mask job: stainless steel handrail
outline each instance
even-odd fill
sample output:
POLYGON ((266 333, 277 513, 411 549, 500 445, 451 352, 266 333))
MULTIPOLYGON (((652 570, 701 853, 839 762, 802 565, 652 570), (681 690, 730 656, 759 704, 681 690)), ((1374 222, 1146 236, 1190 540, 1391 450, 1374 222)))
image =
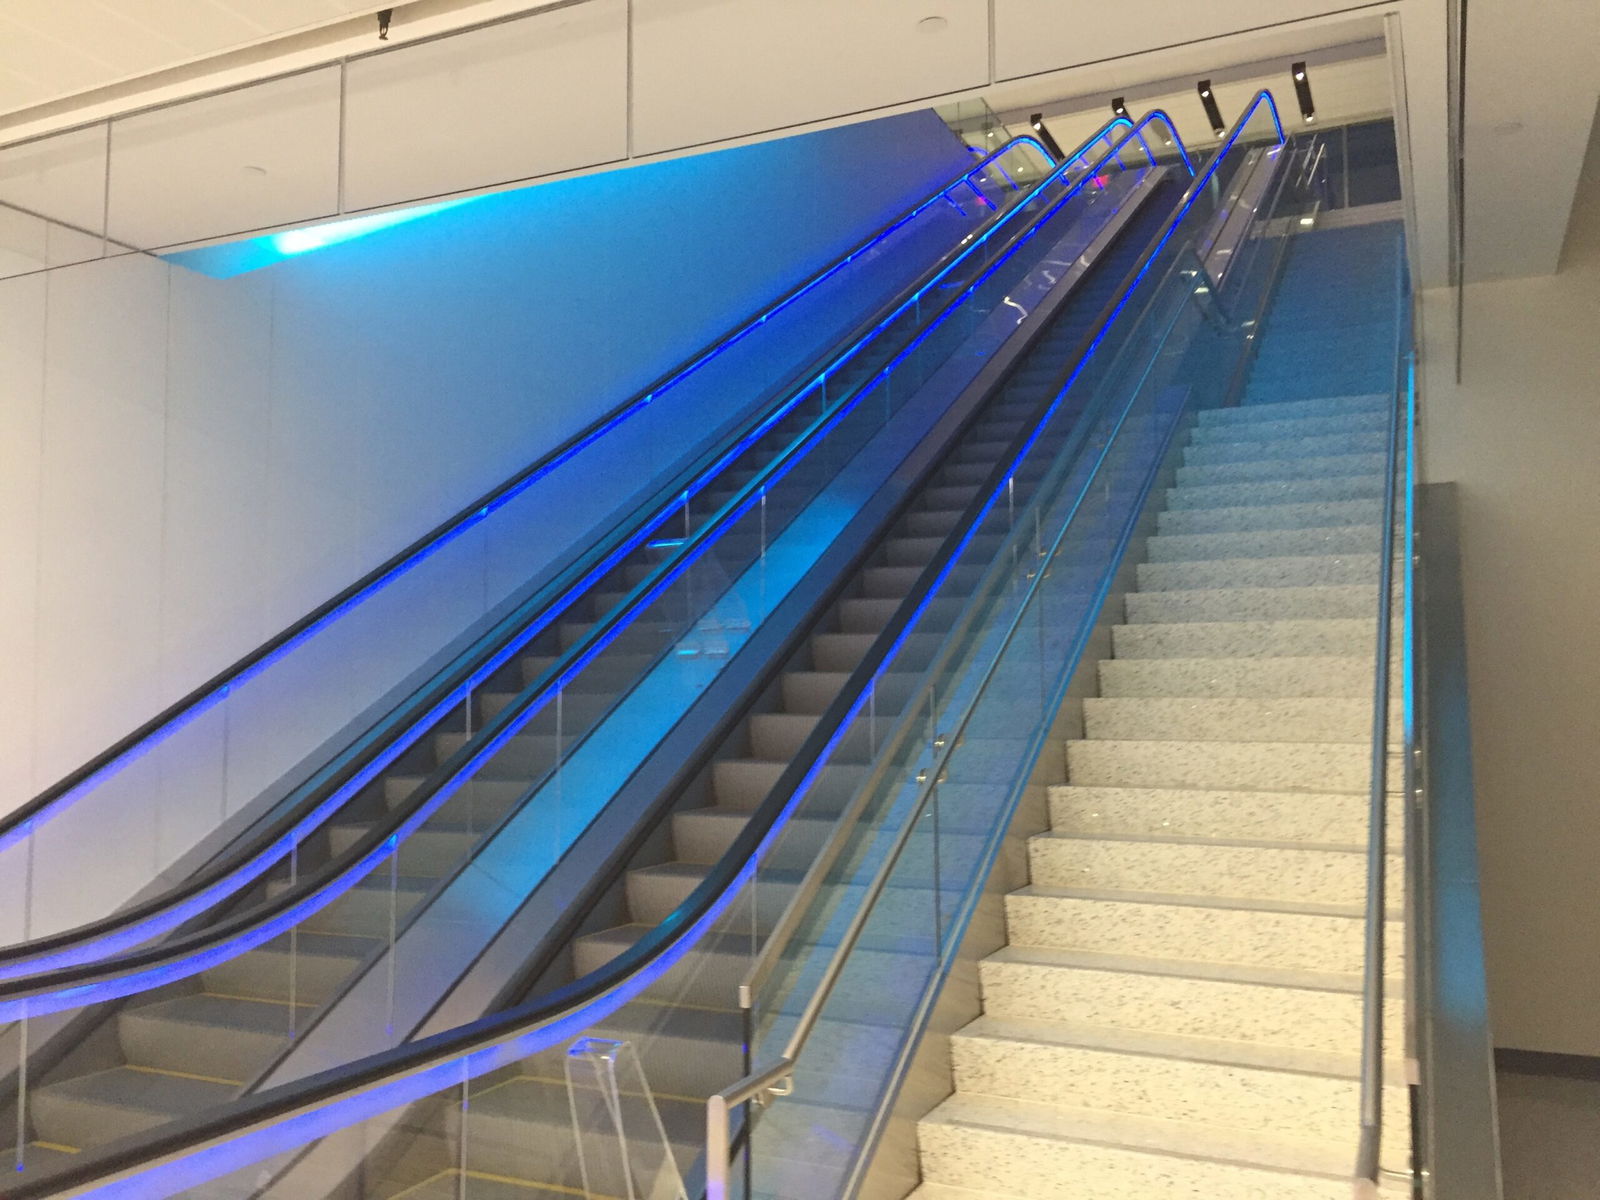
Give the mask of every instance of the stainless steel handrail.
MULTIPOLYGON (((935 790, 970 718, 991 682, 997 664, 1013 638, 1046 573, 1036 570, 985 674, 965 708, 954 734, 945 734, 938 759, 925 773, 927 784, 860 902, 777 1060, 707 1099, 707 1200, 727 1199, 732 1109, 764 1095, 784 1095, 795 1064, 864 927, 928 800, 935 790)), ((821 890, 826 864, 836 861, 853 826, 849 814, 859 815, 861 805, 855 802, 837 822, 827 842, 774 931, 769 935, 740 988, 740 1004, 747 1008, 759 983, 770 976, 778 955, 800 921, 795 914, 805 899, 821 890)), ((1191 180, 1159 244, 1169 239, 1264 101, 1270 107, 1282 145, 1283 135, 1270 92, 1264 90, 1254 97, 1208 166, 1191 180)), ((1089 473, 1048 551, 1039 551, 1041 562, 1054 555, 1070 527, 1082 497, 1087 494, 1115 437, 1115 432, 1101 450, 1095 469, 1089 473)), ((1178 273, 1186 268, 1181 255, 1168 269, 1178 273)), ((883 769, 881 765, 861 791, 866 793, 883 769)), ((1164 345, 1170 325, 1154 343, 1164 345)), ((1173 321, 1183 309, 1175 309, 1173 321)))
POLYGON ((1390 697, 1396 498, 1403 411, 1408 411, 1410 367, 1409 325, 1400 319, 1404 308, 1406 260, 1402 253, 1397 257, 1394 395, 1389 416, 1380 553, 1374 671, 1367 866, 1362 1001, 1362 1039, 1360 1077, 1360 1129, 1354 1177, 1356 1196, 1362 1200, 1376 1200, 1382 1171, 1384 1015, 1387 902, 1387 834, 1390 697))

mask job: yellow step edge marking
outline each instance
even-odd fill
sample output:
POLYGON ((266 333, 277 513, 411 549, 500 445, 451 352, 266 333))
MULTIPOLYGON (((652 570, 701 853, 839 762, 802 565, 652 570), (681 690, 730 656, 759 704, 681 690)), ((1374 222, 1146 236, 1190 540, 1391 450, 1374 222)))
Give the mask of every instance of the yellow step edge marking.
MULTIPOLYGON (((587 1197, 591 1200, 619 1200, 607 1194, 587 1193, 581 1189, 559 1184, 541 1182, 469 1169, 464 1173, 467 1178, 507 1184, 512 1186, 531 1189, 535 1188, 563 1195, 587 1197)), ((403 1191, 395 1200, 400 1200, 437 1181, 456 1179, 460 1173, 456 1168, 446 1168, 403 1191)))
POLYGON ((32 1146, 57 1152, 76 1154, 81 1152, 80 1148, 64 1144, 40 1140, 36 1140, 27 1144, 32 1146))
POLYGON ((130 1064, 126 1064, 126 1069, 136 1072, 157 1075, 175 1077, 239 1087, 243 1085, 244 1080, 228 1079, 188 1072, 130 1064))
MULTIPOLYGON (((286 999, 256 996, 211 990, 209 989, 197 994, 224 999, 276 1005, 282 1007, 288 1007, 291 1003, 286 999)), ((295 1001, 293 1006, 297 1008, 314 1008, 318 1007, 315 1003, 307 1001, 295 1001)))

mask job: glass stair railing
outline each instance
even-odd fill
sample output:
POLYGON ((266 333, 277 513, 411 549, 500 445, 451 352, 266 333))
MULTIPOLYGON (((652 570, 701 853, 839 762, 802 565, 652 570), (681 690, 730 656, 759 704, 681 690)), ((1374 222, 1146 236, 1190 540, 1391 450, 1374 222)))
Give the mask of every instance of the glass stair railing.
MULTIPOLYGON (((572 630, 554 647, 558 663, 549 664, 511 701, 490 716, 485 726, 459 738, 449 752, 459 757, 458 774, 497 762, 496 751, 514 751, 517 758, 507 769, 524 793, 552 770, 557 824, 562 817, 562 790, 570 780, 560 770, 570 759, 520 760, 554 744, 558 752, 570 729, 574 744, 583 732, 576 715, 572 727, 565 726, 568 679, 561 673, 592 670, 598 662, 613 680, 630 677, 643 658, 665 664, 668 690, 690 695, 704 682, 696 677, 705 663, 723 660, 729 651, 707 645, 737 639, 750 624, 751 605, 727 607, 722 600, 734 578, 747 580, 753 573, 769 583, 783 565, 769 562, 768 539, 782 525, 781 504, 790 503, 803 516, 806 504, 865 440, 862 435, 884 427, 898 409, 889 395, 889 385, 898 383, 907 404, 953 348, 923 333, 911 346, 920 353, 904 356, 890 371, 880 372, 882 405, 857 405, 840 414, 829 413, 813 422, 813 428, 773 459, 718 508, 685 539, 661 539, 651 548, 659 559, 603 621, 588 630, 572 630), (554 701, 554 729, 522 734, 519 728, 537 704, 554 701), (635 640, 600 640, 630 617, 641 611, 653 614, 651 623, 640 622, 635 640), (682 560, 713 546, 726 559, 712 559, 710 572, 689 570, 682 560), (809 454, 830 435, 847 449, 844 458, 809 454), (659 656, 669 643, 678 651, 663 660, 659 656), (806 463, 810 474, 791 467, 796 460, 806 463), (747 535, 744 539, 726 534, 730 526, 747 535), (679 668, 687 662, 688 676, 679 668)), ((118 1014, 115 1023, 125 1056, 131 1042, 161 1040, 161 1023, 215 1035, 229 1073, 193 1079, 181 1086, 169 1082, 179 1072, 170 1064, 155 1071, 113 1067, 74 1076, 64 1058, 36 1073, 31 1094, 24 1087, 19 1119, 49 1122, 93 1119, 96 1127, 112 1133, 134 1133, 137 1126, 193 1108, 195 1097, 211 1103, 238 1089, 240 1075, 247 1079, 263 1054, 269 1057, 286 1036, 298 1036, 302 1010, 329 990, 328 949, 340 937, 383 943, 387 934, 388 960, 383 970, 366 970, 364 979, 387 977, 387 1011, 382 1001, 363 1010, 366 1021, 395 1036, 395 939, 419 877, 400 873, 401 854, 414 863, 461 853, 461 843, 403 839, 402 834, 424 829, 428 814, 418 801, 403 816, 404 823, 384 828, 375 847, 363 847, 361 838, 372 838, 372 831, 339 831, 348 840, 343 862, 332 860, 321 868, 321 877, 290 878, 268 902, 275 906, 267 917, 298 918, 308 905, 303 898, 326 901, 328 892, 346 883, 354 855, 377 852, 388 859, 387 879, 362 894, 359 888, 343 893, 353 898, 338 915, 338 929, 329 929, 301 920, 290 927, 288 947, 262 945, 262 918, 259 912, 237 922, 246 928, 229 949, 263 947, 253 966, 266 971, 245 980, 228 976, 248 954, 222 964, 216 952, 216 930, 204 931, 209 943, 202 952, 193 945, 165 945, 156 952, 164 961, 132 968, 156 972, 173 969, 208 972, 206 987, 197 1000, 193 995, 144 998, 118 1014), (125 1127, 106 1120, 105 1086, 131 1087, 128 1103, 110 1106, 120 1111, 133 1110, 125 1127), (168 1093, 185 1093, 186 1102, 177 1112, 159 1095, 149 1104, 152 1074, 168 1093), (251 1002, 270 1018, 264 1026, 240 1029, 239 1015, 251 1002), (180 1021, 155 1009, 174 1003, 206 1009, 180 1021), (297 942, 307 939, 304 954, 297 942)), ((1145 179, 1143 170, 1124 170, 1116 156, 1126 148, 1120 142, 1115 152, 1100 156, 1094 163, 1101 186, 1086 194, 1085 214, 1067 204, 1082 184, 1062 184, 1057 192, 1033 195, 1018 211, 1035 206, 1026 230, 982 258, 977 276, 939 311, 963 313, 974 323, 1004 308, 1002 301, 1023 277, 1029 258, 1012 255, 1049 220, 1067 228, 1037 242, 1040 249, 1073 247, 1062 265, 1081 251, 1101 224, 1084 218, 1100 212, 1099 223, 1116 212, 1113 204, 1122 186, 1136 187, 1145 179), (984 311, 957 308, 957 302, 980 288, 987 287, 984 311)), ((503 782, 488 772, 468 789, 452 778, 434 779, 432 787, 439 806, 464 793, 469 807, 484 799, 477 784, 503 782)), ((433 970, 432 957, 413 961, 416 970, 433 970)), ((988 322, 1004 337, 1008 320, 988 322)), ((85 1020, 87 1014, 67 1014, 67 1020, 85 1020)), ((546 829, 538 834, 548 846, 552 842, 546 829)), ((126 978, 113 981, 112 987, 127 987, 126 978)), ((539 816, 549 818, 552 808, 545 808, 539 816)))

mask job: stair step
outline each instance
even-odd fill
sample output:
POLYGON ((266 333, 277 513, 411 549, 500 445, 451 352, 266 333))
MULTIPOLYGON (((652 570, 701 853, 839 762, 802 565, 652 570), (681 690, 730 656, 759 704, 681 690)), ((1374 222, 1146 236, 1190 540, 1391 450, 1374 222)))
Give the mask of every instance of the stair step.
POLYGON ((1316 501, 1301 503, 1275 503, 1230 507, 1199 508, 1162 511, 1157 518, 1159 535, 1171 535, 1261 531, 1360 525, 1378 525, 1382 518, 1382 501, 1379 496, 1365 499, 1316 501))
MULTIPOLYGON (((1218 1039, 1348 1057, 1361 1043, 1363 1005, 1360 976, 1192 962, 1051 947, 1007 945, 982 960, 979 967, 986 1015, 1054 1020, 1218 1039)), ((1403 988, 1396 987, 1385 1003, 1390 1027, 1400 1027, 1404 1018, 1403 988)))
POLYGON ((1353 1137, 1350 1113, 1359 1110, 1359 1037, 1346 1054, 1334 1055, 1162 1032, 982 1015, 950 1039, 956 1091, 1202 1124, 1337 1145, 1353 1137))
POLYGON ((1047 832, 1028 839, 1030 878, 1038 885, 1126 892, 1176 891, 1186 895, 1350 905, 1364 904, 1367 892, 1365 846, 1358 844, 1329 848, 1290 843, 1245 843, 1206 839, 1184 840, 1167 835, 1108 835, 1047 832))
MULTIPOLYGON (((387 868, 381 864, 373 873, 300 921, 298 928, 304 932, 355 935, 366 938, 386 938, 389 933, 391 917, 398 924, 418 905, 437 883, 436 879, 399 875, 392 886, 387 868)), ((269 896, 278 894, 287 887, 287 880, 275 880, 266 887, 269 896)))
POLYGON ((1233 697, 1213 698, 1167 697, 1104 698, 1089 697, 1084 700, 1085 734, 1092 739, 1171 741, 1358 743, 1371 736, 1373 715, 1370 698, 1285 698, 1263 699, 1233 697))
POLYGON ((201 1114, 233 1099, 239 1091, 238 1082, 207 1079, 124 1066, 120 1066, 37 1087, 30 1096, 30 1118, 42 1141, 79 1147, 96 1146, 141 1134, 180 1118, 201 1114))
POLYGON ((1213 559, 1201 562, 1150 562, 1139 564, 1136 569, 1139 591, 1170 591, 1204 589, 1220 589, 1345 586, 1377 583, 1380 558, 1378 554, 1336 554, 1324 555, 1213 559))
POLYGON ((1345 430, 1336 433, 1281 437, 1274 440, 1266 451, 1258 439, 1231 441, 1213 439, 1184 448, 1183 463, 1188 466, 1200 466, 1231 462, 1253 461, 1265 457, 1282 459, 1375 454, 1381 459, 1387 448, 1387 433, 1382 430, 1345 430))
MULTIPOLYGON (((291 1016, 288 1004, 204 993, 193 993, 124 1010, 117 1017, 117 1032, 123 1052, 130 1065, 244 1081, 252 1080, 288 1045, 291 1016)), ((302 1019, 313 1011, 313 1005, 298 1005, 302 1019)))
POLYGON ((1125 608, 1129 624, 1200 622, 1204 623, 1291 622, 1338 620, 1364 620, 1368 625, 1367 652, 1371 654, 1378 596, 1376 586, 1357 583, 1325 586, 1210 587, 1132 592, 1126 597, 1125 608))
POLYGON ((918 1122, 918 1137, 924 1179, 988 1192, 992 1189, 1027 1200, 1057 1200, 1069 1196, 1095 1200, 1191 1200, 1201 1196, 1243 1200, 1348 1200, 1350 1188, 1346 1148, 1197 1124, 956 1093, 918 1122))
POLYGON ((1262 457, 1244 460, 1186 464, 1177 469, 1175 479, 1177 486, 1182 487, 1331 478, 1369 479, 1380 478, 1386 464, 1383 454, 1353 454, 1297 458, 1262 457))
POLYGON ((1361 657, 1371 663, 1377 622, 1370 618, 1243 620, 1230 621, 1198 618, 1187 622, 1122 624, 1113 628, 1113 648, 1118 659, 1274 658, 1361 657))
POLYGON ((1176 487, 1167 489, 1167 505, 1170 510, 1183 510, 1250 507, 1273 504, 1301 504, 1320 501, 1340 501, 1382 498, 1383 492, 1382 481, 1369 477, 1337 477, 1330 479, 1288 480, 1176 487))
MULTIPOLYGON (((403 875, 421 878, 442 878, 453 873, 468 856, 492 821, 487 814, 478 815, 471 828, 464 823, 471 808, 470 799, 456 794, 446 801, 442 810, 403 841, 399 848, 399 869, 403 875), (452 823, 457 818, 462 818, 463 824, 452 823), (450 820, 441 820, 447 813, 450 820)), ((336 854, 352 846, 371 829, 368 824, 338 824, 330 828, 330 841, 336 854)))
POLYGON ((1320 792, 1363 792, 1369 787, 1370 753, 1366 743, 1332 744, 1257 741, 1242 742, 1128 740, 1082 740, 1067 743, 1068 781, 1075 785, 1218 790, 1250 790, 1320 792))
POLYGON ((1268 443, 1285 438, 1325 435, 1337 435, 1355 431, 1367 432, 1387 430, 1389 415, 1386 409, 1374 409, 1366 412, 1356 411, 1337 416, 1315 415, 1275 420, 1266 415, 1256 420, 1234 422, 1230 424, 1203 423, 1195 426, 1190 435, 1190 445, 1195 446, 1225 442, 1256 441, 1268 443))
MULTIPOLYGON (((1365 928, 1362 907, 1284 903, 1122 892, 1031 885, 1007 895, 1005 906, 1012 945, 1054 947, 1167 959, 1355 975, 1362 970, 1365 928)), ((1388 940, 1392 963, 1398 962, 1403 940, 1398 922, 1391 922, 1393 937, 1388 940)))
POLYGON ((255 949, 226 960, 206 970, 202 977, 206 989, 215 993, 286 1002, 292 993, 297 1002, 317 1005, 329 1001, 360 963, 382 944, 381 939, 301 930, 292 937, 285 933, 255 949))
MULTIPOLYGON (((687 863, 713 864, 723 855, 748 822, 748 812, 715 808, 702 808, 677 812, 673 817, 673 844, 677 860, 687 863)), ((809 866, 833 829, 836 822, 828 819, 796 816, 786 827, 781 841, 766 861, 780 869, 790 866, 809 866)))
MULTIPOLYGON (((1357 793, 1322 793, 1056 785, 1049 790, 1052 828, 1065 833, 1123 834, 1358 845, 1367 839, 1369 796, 1357 793)), ((1393 818, 1398 826, 1400 811, 1397 805, 1393 818)))
POLYGON ((1198 427, 1245 425, 1263 421, 1298 419, 1304 417, 1340 417, 1348 414, 1387 411, 1394 401, 1388 394, 1370 393, 1238 406, 1205 410, 1198 415, 1198 427))
POLYGON ((1189 658, 1109 659, 1099 662, 1098 675, 1102 698, 1158 697, 1249 697, 1261 699, 1284 697, 1333 697, 1349 699, 1370 698, 1373 687, 1373 666, 1369 655, 1244 658, 1189 658))
POLYGON ((1150 538, 1146 544, 1147 562, 1174 562, 1263 557, 1307 557, 1377 553, 1380 545, 1378 526, 1357 526, 1188 534, 1163 534, 1150 538))

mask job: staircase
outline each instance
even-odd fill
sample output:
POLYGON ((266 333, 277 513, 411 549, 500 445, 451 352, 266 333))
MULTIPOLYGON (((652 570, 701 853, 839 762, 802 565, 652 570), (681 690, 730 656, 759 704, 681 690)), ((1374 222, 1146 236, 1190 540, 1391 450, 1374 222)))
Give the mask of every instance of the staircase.
MULTIPOLYGON (((1356 1147, 1372 684, 1386 422, 1391 400, 1380 379, 1392 366, 1392 318, 1380 299, 1393 270, 1393 227, 1368 227, 1298 238, 1243 406, 1200 414, 1113 639, 1113 657, 1099 663, 1099 696, 1083 701, 1083 737, 1067 746, 1068 783, 1050 790, 1050 828, 1028 840, 1029 884, 1005 897, 1008 944, 980 963, 983 1013, 950 1039, 954 1093, 919 1122, 920 1200, 1177 1200, 1203 1194, 1237 1200, 1347 1200, 1356 1147)), ((1407 1092, 1402 1085, 1385 1089, 1385 1131, 1407 1128, 1407 1092)), ((1405 1168, 1405 1138, 1389 1132, 1386 1141, 1386 1167, 1405 1168)), ((1396 1058, 1402 1012, 1396 998, 1387 1011, 1389 1057, 1396 1058)), ((1391 912, 1389 974, 1399 975, 1402 929, 1391 912)))

